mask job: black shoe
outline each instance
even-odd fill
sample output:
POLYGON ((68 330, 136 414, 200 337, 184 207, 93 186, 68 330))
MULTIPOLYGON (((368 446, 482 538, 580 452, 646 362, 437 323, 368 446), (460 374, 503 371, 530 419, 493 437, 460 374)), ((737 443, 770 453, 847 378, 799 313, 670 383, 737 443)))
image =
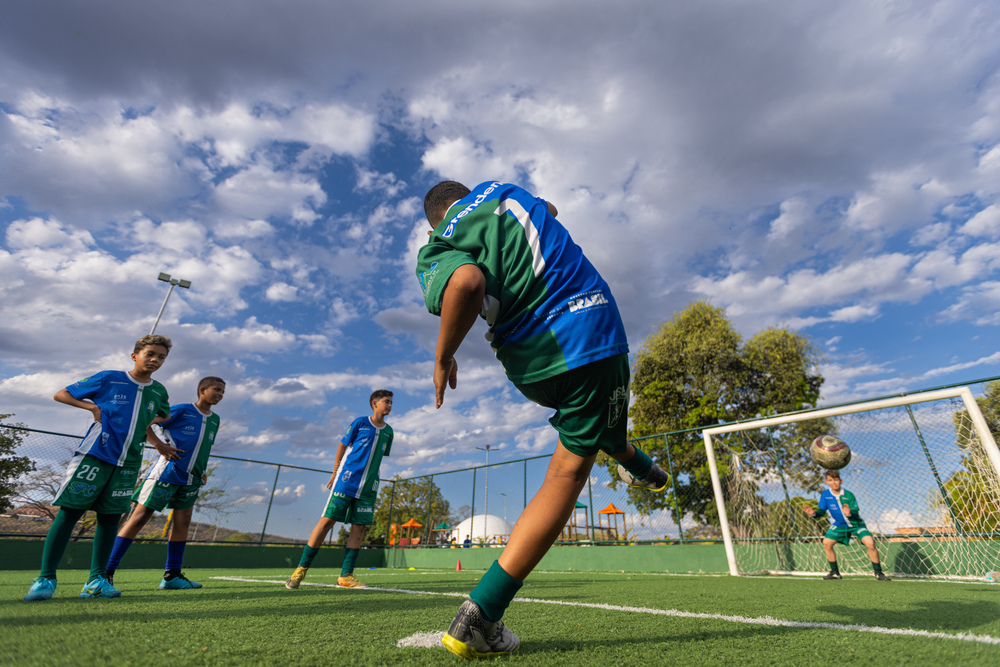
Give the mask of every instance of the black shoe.
POLYGON ((520 641, 501 621, 491 622, 485 617, 477 604, 471 600, 466 600, 458 611, 442 642, 449 651, 461 657, 470 659, 510 653, 518 648, 520 641))
POLYGON ((838 580, 842 579, 842 575, 838 572, 830 572, 822 578, 825 580, 838 580))
POLYGON ((881 572, 879 572, 875 574, 875 576, 876 580, 883 581, 891 581, 891 579, 881 572))

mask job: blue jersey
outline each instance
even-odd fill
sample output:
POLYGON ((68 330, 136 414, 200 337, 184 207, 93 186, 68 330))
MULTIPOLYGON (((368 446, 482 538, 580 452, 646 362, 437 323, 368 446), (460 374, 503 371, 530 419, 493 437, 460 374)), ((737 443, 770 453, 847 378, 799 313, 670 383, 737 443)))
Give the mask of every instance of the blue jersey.
POLYGON ((453 204, 418 255, 417 273, 428 311, 439 316, 447 280, 460 265, 473 264, 485 274, 486 294, 480 314, 490 326, 487 336, 509 379, 522 384, 549 378, 600 359, 628 352, 627 340, 617 306, 607 284, 557 219, 550 214, 547 203, 517 186, 494 181, 479 184, 469 195, 453 204))
POLYGON ((101 408, 101 423, 92 424, 75 452, 84 455, 89 454, 99 459, 117 466, 141 465, 142 445, 146 438, 146 429, 156 416, 167 417, 169 413, 169 401, 166 389, 158 382, 139 383, 126 371, 101 371, 66 387, 67 391, 77 400, 90 400, 101 408))
POLYGON ((172 462, 161 455, 156 464, 147 475, 147 479, 154 479, 165 483, 181 485, 200 483, 200 479, 205 473, 210 452, 220 425, 220 418, 215 413, 204 414, 193 404, 189 403, 170 407, 170 418, 166 421, 161 423, 164 439, 175 448, 183 450, 178 459, 172 462))
POLYGON ((379 469, 382 457, 389 455, 393 437, 393 432, 390 426, 386 423, 380 428, 373 425, 370 418, 366 416, 355 419, 340 443, 347 447, 336 473, 336 482, 331 492, 354 498, 375 498, 379 484, 379 469))
POLYGON ((838 498, 829 488, 821 493, 818 509, 813 516, 822 517, 828 514, 833 526, 838 527, 857 527, 865 525, 860 514, 855 496, 849 491, 842 489, 838 498), (843 505, 849 506, 850 512, 847 516, 843 511, 843 505))

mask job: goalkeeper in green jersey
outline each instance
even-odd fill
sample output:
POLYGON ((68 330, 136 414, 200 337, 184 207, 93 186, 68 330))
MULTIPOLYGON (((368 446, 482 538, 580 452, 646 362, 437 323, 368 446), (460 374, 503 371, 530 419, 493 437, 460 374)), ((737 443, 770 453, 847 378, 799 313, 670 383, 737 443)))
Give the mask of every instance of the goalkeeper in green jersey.
POLYGON ((878 552, 875 545, 874 539, 861 518, 856 498, 851 492, 842 488, 842 480, 838 470, 826 470, 825 481, 830 488, 823 491, 820 498, 818 510, 804 504, 802 509, 809 515, 817 518, 828 516, 832 524, 823 539, 823 544, 827 559, 830 565, 830 572, 823 578, 829 580, 842 578, 839 569, 834 548, 836 542, 848 546, 852 538, 858 538, 866 548, 877 580, 890 581, 882 571, 878 552))

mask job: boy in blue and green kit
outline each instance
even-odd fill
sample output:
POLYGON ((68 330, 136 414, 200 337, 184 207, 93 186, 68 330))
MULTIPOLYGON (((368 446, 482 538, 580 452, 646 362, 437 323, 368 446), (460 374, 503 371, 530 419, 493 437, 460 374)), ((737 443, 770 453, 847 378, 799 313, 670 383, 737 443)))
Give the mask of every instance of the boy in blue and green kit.
POLYGON ((326 510, 314 528, 303 551, 299 565, 285 583, 286 588, 293 590, 299 587, 327 535, 337 522, 348 523, 352 525, 347 541, 341 574, 337 582, 341 588, 366 588, 353 574, 362 542, 365 527, 373 523, 375 502, 380 479, 379 470, 383 456, 389 456, 394 432, 384 419, 391 412, 393 392, 382 389, 372 393, 368 402, 373 415, 359 417, 353 421, 338 447, 333 473, 326 487, 331 490, 326 510))
MULTIPOLYGON (((150 377, 164 362, 171 347, 170 338, 158 335, 147 335, 136 342, 131 357, 135 367, 130 371, 100 371, 55 393, 54 400, 93 412, 94 421, 75 452, 52 505, 61 507, 45 539, 40 575, 34 581, 24 601, 50 600, 56 588, 56 570, 71 537, 75 525, 88 509, 97 514, 90 576, 79 597, 86 598, 113 598, 122 594, 105 578, 105 566, 113 546, 121 515, 128 510, 130 499, 138 477, 147 426, 157 417, 169 417, 169 403, 166 389, 150 377)), ((176 450, 166 447, 158 451, 171 456, 176 450)))
MULTIPOLYGON (((169 508, 173 511, 167 547, 167 557, 164 574, 158 589, 178 590, 202 588, 200 583, 190 581, 182 572, 182 561, 195 504, 202 487, 207 480, 207 468, 210 452, 221 424, 220 419, 212 410, 224 397, 226 383, 220 378, 211 375, 198 381, 196 402, 172 406, 169 420, 153 420, 161 427, 164 440, 177 450, 172 456, 161 456, 131 498, 137 505, 126 523, 119 531, 107 565, 107 579, 113 583, 113 576, 126 552, 139 532, 156 512, 169 508)), ((166 445, 150 426, 147 430, 147 441, 158 448, 166 445)))
POLYGON ((541 488, 518 519, 505 549, 460 608, 442 641, 447 649, 462 657, 471 658, 508 653, 518 648, 520 640, 500 621, 508 605, 564 527, 600 450, 606 452, 634 477, 633 485, 659 492, 668 484, 667 476, 650 458, 627 441, 627 413, 629 398, 628 344, 618 310, 610 288, 556 218, 556 207, 516 186, 491 180, 470 189, 460 183, 444 180, 426 194, 423 208, 433 231, 418 257, 417 274, 428 310, 441 318, 435 356, 434 377, 437 408, 443 404, 446 387, 456 388, 458 367, 454 355, 479 315, 490 325, 486 336, 507 375, 526 398, 556 411, 550 420, 560 437, 541 488))

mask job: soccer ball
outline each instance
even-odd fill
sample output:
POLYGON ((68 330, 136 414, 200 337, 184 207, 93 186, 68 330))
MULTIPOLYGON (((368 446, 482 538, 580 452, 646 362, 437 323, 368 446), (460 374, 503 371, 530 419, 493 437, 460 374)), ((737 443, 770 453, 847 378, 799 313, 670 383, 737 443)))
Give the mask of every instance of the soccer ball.
POLYGON ((998 583, 1000 580, 1000 572, 993 571, 986 574, 985 579, 987 582, 994 583, 998 583))
POLYGON ((831 470, 838 470, 850 464, 852 453, 850 447, 841 439, 835 436, 823 435, 816 438, 810 446, 810 453, 812 458, 818 465, 831 470))

